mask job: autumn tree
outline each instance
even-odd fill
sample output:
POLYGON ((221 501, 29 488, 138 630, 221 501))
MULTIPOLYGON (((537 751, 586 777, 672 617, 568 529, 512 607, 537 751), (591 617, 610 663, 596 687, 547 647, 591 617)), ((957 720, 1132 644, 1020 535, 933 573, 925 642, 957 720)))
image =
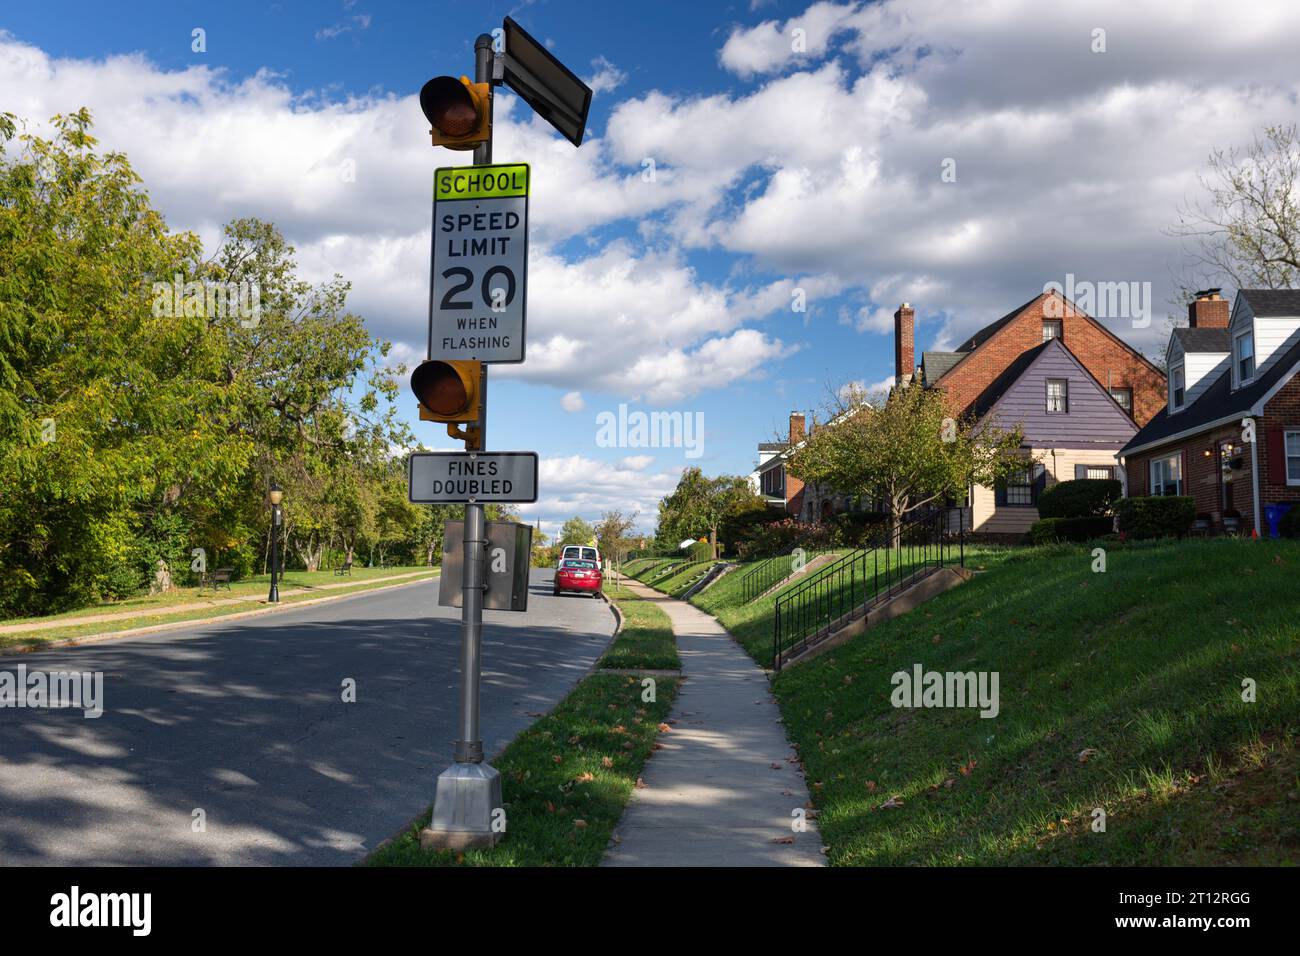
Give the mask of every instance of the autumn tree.
POLYGON ((976 424, 955 421, 948 415, 942 393, 913 384, 893 389, 888 395, 871 395, 847 386, 829 409, 828 424, 812 432, 801 447, 795 449, 787 465, 791 474, 807 483, 820 484, 843 494, 883 501, 889 516, 891 538, 898 544, 898 529, 907 516, 918 509, 951 498, 963 498, 970 484, 992 484, 1027 465, 1018 452, 1023 438, 1020 426, 1007 431, 988 420, 976 424))
POLYGON ((1186 262, 1181 276, 1176 279, 1176 312, 1181 312, 1197 290, 1214 287, 1282 289, 1294 287, 1300 277, 1300 136, 1295 125, 1265 127, 1247 146, 1213 150, 1208 159, 1208 171, 1199 178, 1204 197, 1183 205, 1176 224, 1166 232, 1182 240, 1186 262))
POLYGON ((684 470, 674 492, 660 501, 659 509, 659 537, 677 538, 670 543, 674 549, 683 538, 707 535, 712 559, 718 559, 718 529, 728 516, 753 508, 758 497, 746 478, 742 476, 723 475, 711 478, 705 476, 699 466, 684 470))

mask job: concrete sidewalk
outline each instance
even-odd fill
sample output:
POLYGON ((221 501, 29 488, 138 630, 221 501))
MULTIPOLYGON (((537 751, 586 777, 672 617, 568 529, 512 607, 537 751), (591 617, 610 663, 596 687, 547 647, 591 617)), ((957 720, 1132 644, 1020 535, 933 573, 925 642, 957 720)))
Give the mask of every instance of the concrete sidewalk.
POLYGON ((685 677, 671 715, 672 731, 658 737, 663 748, 653 754, 642 775, 646 787, 635 790, 601 865, 611 866, 822 866, 825 862, 815 821, 807 820, 805 833, 792 830, 793 811, 808 804, 808 794, 793 748, 789 745, 766 675, 712 617, 686 603, 672 599, 630 579, 624 585, 662 608, 672 621, 685 677))

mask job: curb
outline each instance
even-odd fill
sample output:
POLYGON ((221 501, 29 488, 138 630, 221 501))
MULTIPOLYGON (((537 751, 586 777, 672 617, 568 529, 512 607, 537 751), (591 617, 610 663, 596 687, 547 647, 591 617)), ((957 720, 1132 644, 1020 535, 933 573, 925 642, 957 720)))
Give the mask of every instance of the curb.
POLYGON ((36 645, 0 649, 0 657, 32 653, 52 649, 102 643, 117 639, 179 629, 189 626, 200 626, 208 624, 277 613, 294 609, 347 599, 427 582, 440 577, 440 572, 429 577, 336 595, 328 595, 312 599, 203 618, 196 618, 97 634, 55 640, 36 645))

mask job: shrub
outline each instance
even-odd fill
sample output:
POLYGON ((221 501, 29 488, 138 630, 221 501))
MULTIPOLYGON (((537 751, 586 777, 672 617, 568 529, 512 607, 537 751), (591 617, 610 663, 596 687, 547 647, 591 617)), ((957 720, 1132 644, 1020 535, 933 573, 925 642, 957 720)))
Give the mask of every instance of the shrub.
POLYGON ((1039 496, 1038 509, 1041 518, 1072 518, 1109 515, 1121 494, 1121 483, 1115 479, 1075 479, 1058 483, 1043 490, 1039 496))
POLYGON ((1127 538, 1136 539, 1183 536, 1190 527, 1196 515, 1194 498, 1187 496, 1122 498, 1115 505, 1115 511, 1119 519, 1119 529, 1127 538))
POLYGON ((1279 535, 1284 538, 1300 538, 1300 504, 1292 506, 1282 517, 1279 522, 1279 535))
POLYGON ((828 523, 809 524, 800 522, 793 518, 788 518, 781 521, 762 524, 750 529, 739 543, 737 550, 742 558, 749 560, 791 553, 795 547, 802 547, 808 550, 822 550, 835 546, 838 542, 838 533, 836 527, 828 523))
POLYGON ((1106 516, 1083 516, 1067 518, 1056 517, 1041 519, 1032 525, 1029 532, 1029 539, 1032 544, 1041 544, 1070 541, 1076 542, 1089 541, 1110 534, 1113 529, 1113 518, 1106 516))

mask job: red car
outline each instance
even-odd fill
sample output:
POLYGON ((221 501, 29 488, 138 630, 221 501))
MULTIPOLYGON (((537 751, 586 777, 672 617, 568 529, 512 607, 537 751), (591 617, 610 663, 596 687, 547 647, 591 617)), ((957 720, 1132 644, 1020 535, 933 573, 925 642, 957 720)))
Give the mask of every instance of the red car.
POLYGON ((567 559, 561 561, 555 573, 553 593, 557 596, 566 591, 590 593, 594 598, 599 597, 602 586, 602 574, 596 562, 589 560, 567 559))

